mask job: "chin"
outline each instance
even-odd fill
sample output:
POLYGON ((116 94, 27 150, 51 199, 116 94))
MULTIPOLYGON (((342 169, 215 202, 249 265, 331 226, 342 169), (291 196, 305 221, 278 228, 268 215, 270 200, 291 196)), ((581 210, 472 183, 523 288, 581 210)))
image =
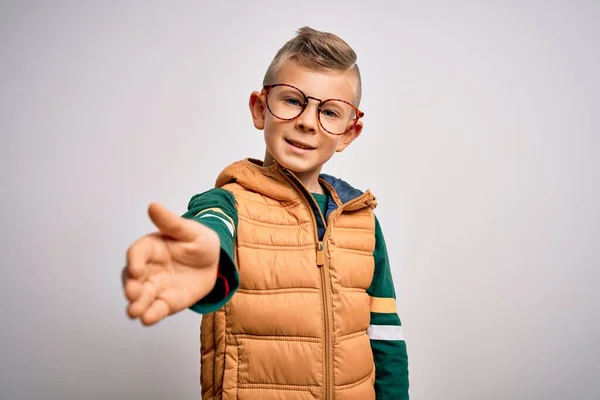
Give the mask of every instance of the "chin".
POLYGON ((283 156, 285 157, 279 157, 275 158, 278 163, 283 167, 295 173, 303 173, 311 171, 320 167, 320 165, 314 165, 314 163, 311 163, 304 160, 298 160, 283 156))
POLYGON ((311 169, 306 167, 303 163, 285 160, 285 158, 283 158, 281 162, 279 162, 280 165, 289 170, 296 173, 302 173, 307 171, 311 169))

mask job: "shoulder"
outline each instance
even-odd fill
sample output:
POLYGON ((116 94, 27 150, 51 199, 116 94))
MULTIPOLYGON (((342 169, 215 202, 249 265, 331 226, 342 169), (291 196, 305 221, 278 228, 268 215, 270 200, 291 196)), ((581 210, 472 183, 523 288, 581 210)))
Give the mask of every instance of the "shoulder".
POLYGON ((223 201, 227 202, 233 198, 233 196, 231 192, 222 188, 213 188, 204 192, 193 195, 190 200, 188 207, 196 206, 201 203, 211 203, 216 202, 223 201))
POLYGON ((214 188, 207 191, 192 196, 188 204, 188 211, 182 216, 191 218, 205 211, 217 211, 227 215, 235 220, 237 217, 236 200, 232 193, 221 188, 214 188))

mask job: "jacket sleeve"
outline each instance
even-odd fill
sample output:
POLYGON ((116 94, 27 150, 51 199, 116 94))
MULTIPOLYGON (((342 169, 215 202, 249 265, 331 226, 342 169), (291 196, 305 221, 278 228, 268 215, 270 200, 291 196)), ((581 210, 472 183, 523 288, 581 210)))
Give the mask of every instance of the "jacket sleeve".
POLYGON ((396 296, 385 242, 379 222, 376 217, 375 222, 376 247, 374 252, 375 266, 373 281, 367 292, 371 297, 371 318, 368 333, 374 358, 376 375, 375 388, 377 400, 409 400, 408 362, 406 344, 403 336, 401 322, 396 310, 396 296))
POLYGON ((240 282, 234 259, 235 237, 237 229, 238 219, 234 196, 227 190, 216 188, 192 197, 188 205, 188 211, 182 217, 194 220, 214 230, 219 236, 221 247, 218 274, 218 278, 214 288, 206 297, 190 307, 191 310, 204 314, 213 312, 224 306, 238 289, 240 282))

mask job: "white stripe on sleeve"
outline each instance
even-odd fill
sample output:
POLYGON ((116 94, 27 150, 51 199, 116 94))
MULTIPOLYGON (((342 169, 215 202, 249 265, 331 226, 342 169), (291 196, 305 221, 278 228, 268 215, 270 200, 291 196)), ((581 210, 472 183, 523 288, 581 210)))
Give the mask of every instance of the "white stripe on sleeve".
POLYGON ((402 326, 390 325, 370 325, 367 331, 370 340, 404 340, 404 334, 403 336, 402 326))
POLYGON ((229 231, 232 237, 234 236, 234 228, 232 224, 226 219, 217 215, 211 214, 205 214, 198 217, 201 218, 212 217, 216 218, 220 220, 225 224, 229 231))

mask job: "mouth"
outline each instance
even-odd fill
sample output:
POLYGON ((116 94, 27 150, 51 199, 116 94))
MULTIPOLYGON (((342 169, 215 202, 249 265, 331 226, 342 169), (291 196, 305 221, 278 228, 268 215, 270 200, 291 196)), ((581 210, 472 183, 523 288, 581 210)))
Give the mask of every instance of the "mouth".
POLYGON ((306 150, 313 150, 317 148, 302 142, 288 139, 285 139, 286 142, 291 145, 298 148, 306 150))

